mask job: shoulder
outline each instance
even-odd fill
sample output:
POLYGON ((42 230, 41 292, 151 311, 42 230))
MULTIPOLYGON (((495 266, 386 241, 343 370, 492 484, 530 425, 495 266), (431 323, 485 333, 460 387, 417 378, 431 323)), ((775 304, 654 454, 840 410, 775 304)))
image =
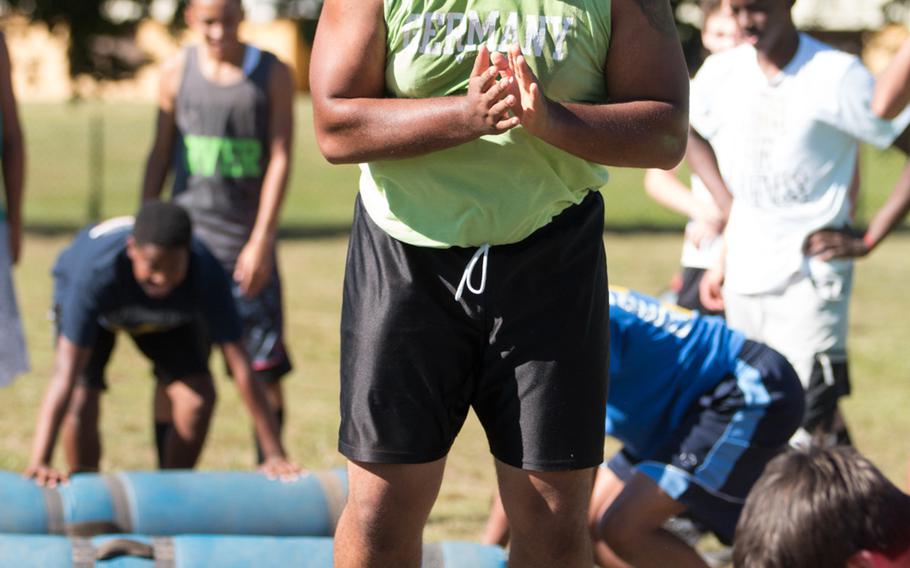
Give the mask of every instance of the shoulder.
POLYGON ((282 90, 293 90, 293 78, 291 67, 273 52, 263 49, 248 43, 248 47, 254 49, 257 53, 258 62, 256 67, 261 67, 267 74, 267 81, 270 93, 277 89, 282 90))
POLYGON ((175 97, 180 86, 188 58, 190 50, 196 49, 194 45, 179 50, 160 65, 159 72, 160 81, 162 92, 166 93, 175 97))
POLYGON ((735 48, 709 56, 705 60, 693 79, 693 84, 709 84, 714 85, 728 81, 733 82, 738 73, 749 68, 750 64, 754 66, 756 55, 753 47, 746 45, 742 45, 735 48))
POLYGON ((803 58, 802 67, 806 73, 810 74, 814 80, 825 80, 838 83, 848 76, 859 74, 869 74, 859 57, 836 48, 805 34, 801 34, 801 44, 799 57, 803 58))

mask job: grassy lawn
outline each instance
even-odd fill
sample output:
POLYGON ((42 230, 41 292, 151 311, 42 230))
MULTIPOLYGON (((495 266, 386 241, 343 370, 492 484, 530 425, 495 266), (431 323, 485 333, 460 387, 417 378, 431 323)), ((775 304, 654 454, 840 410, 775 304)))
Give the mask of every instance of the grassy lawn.
MULTIPOLYGON (((28 104, 21 106, 28 147, 26 222, 33 227, 79 227, 87 221, 89 188, 94 184, 101 187, 101 217, 132 213, 137 205, 146 156, 152 140, 155 108, 150 104, 102 103, 83 102, 74 104, 28 104), (101 167, 95 167, 96 160, 92 158, 93 125, 100 125, 101 167)), ((323 160, 315 144, 309 98, 299 97, 296 108, 296 132, 292 175, 283 217, 283 227, 296 233, 349 227, 352 201, 359 173, 357 166, 332 166, 323 160)), ((608 227, 619 230, 639 228, 656 229, 681 228, 685 219, 659 207, 646 196, 641 187, 642 171, 615 168, 605 193, 608 202, 606 216, 608 227)), ((863 185, 858 210, 860 222, 866 220, 884 200, 897 177, 902 160, 895 152, 881 153, 869 148, 863 148, 863 185)))
MULTIPOLYGON (((910 455, 910 415, 905 410, 910 391, 910 359, 905 355, 910 323, 899 315, 910 310, 910 300, 901 292, 910 275, 910 235, 896 235, 859 267, 853 306, 851 346, 854 393, 845 407, 859 447, 902 487, 906 463, 910 455)), ((289 319, 288 335, 296 369, 287 381, 289 414, 287 433, 289 451, 303 465, 316 469, 342 466, 343 460, 335 449, 338 421, 338 334, 342 273, 346 243, 343 237, 286 241, 281 248, 289 319)), ((28 235, 25 262, 17 269, 16 279, 29 342, 33 371, 0 393, 5 409, 0 415, 0 469, 20 470, 25 466, 39 402, 51 369, 51 326, 45 317, 50 295, 49 266, 67 238, 28 235)), ((123 337, 109 372, 111 386, 102 405, 103 469, 147 469, 155 467, 151 428, 151 381, 148 366, 128 340, 123 337)), ((493 485, 492 463, 480 426, 472 414, 451 454, 441 495, 427 528, 428 539, 475 539, 481 530, 493 485)), ((606 234, 611 281, 652 293, 659 292, 676 266, 679 242, 676 235, 630 235, 606 234)), ((252 466, 250 423, 217 359, 212 367, 218 372, 219 400, 213 427, 199 467, 206 469, 240 469, 252 466)))

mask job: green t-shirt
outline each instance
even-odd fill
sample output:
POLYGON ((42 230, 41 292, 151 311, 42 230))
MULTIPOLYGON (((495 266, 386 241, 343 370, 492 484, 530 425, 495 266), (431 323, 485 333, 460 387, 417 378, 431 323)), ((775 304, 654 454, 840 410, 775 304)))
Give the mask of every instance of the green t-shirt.
MULTIPOLYGON (((581 201, 588 192, 605 184, 608 176, 604 167, 573 156, 529 135, 519 126, 505 133, 488 136, 451 148, 408 159, 376 161, 361 165, 360 193, 370 217, 392 237, 411 244, 432 247, 495 245, 520 242, 566 208, 581 201)), ((391 98, 424 98, 465 94, 478 46, 486 43, 491 51, 506 51, 509 45, 518 43, 548 98, 562 102, 603 103, 607 98, 604 70, 610 38, 610 0, 384 0, 387 35, 386 84, 391 98)))

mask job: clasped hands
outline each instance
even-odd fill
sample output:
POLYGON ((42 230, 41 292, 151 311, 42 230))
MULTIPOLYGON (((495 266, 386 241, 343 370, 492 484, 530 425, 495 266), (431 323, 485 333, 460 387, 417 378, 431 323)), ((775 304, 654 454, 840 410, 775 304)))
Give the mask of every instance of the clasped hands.
POLYGON ((467 123, 481 135, 502 133, 520 124, 532 134, 539 136, 546 128, 549 101, 545 97, 535 76, 517 44, 510 47, 508 53, 490 52, 485 44, 479 47, 470 78, 466 100, 467 123))

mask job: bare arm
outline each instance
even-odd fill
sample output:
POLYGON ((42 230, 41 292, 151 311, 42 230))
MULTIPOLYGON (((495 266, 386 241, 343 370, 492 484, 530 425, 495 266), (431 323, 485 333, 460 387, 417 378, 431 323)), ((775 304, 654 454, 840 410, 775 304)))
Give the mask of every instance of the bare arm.
POLYGON ((61 335, 57 341, 55 353, 55 365, 52 377, 44 396, 39 414, 31 455, 25 475, 36 478, 39 484, 53 486, 59 481, 65 480, 66 476, 59 473, 50 468, 53 451, 62 421, 66 411, 75 382, 75 377, 85 368, 91 353, 91 348, 80 347, 61 335))
POLYGON ((695 197, 689 187, 679 180, 676 174, 676 170, 666 170, 653 168, 646 171, 644 179, 644 187, 648 195, 658 203, 666 208, 698 221, 713 225, 719 231, 722 227, 721 214, 718 208, 713 204, 704 202, 695 197))
POLYGON ((723 214, 724 219, 728 218, 732 204, 732 196, 721 175, 716 156, 712 147, 702 136, 690 128, 686 153, 686 158, 692 170, 702 181, 708 189, 723 214))
POLYGON ((239 342, 231 342, 220 345, 239 393, 253 421, 255 431, 264 455, 263 469, 267 474, 279 476, 293 476, 299 472, 299 468, 288 461, 285 451, 281 444, 278 433, 278 427, 273 416, 268 410, 267 402, 261 385, 252 376, 248 357, 244 348, 239 342))
POLYGON ((890 119, 896 117, 910 101, 910 38, 904 42, 896 55, 885 70, 877 78, 872 103, 872 111, 880 117, 890 119))
POLYGON ((9 225, 11 257, 13 264, 17 263, 21 252, 22 210, 22 202, 24 186, 25 156, 24 142, 11 80, 11 63, 4 37, 0 33, 0 113, 2 113, 2 173, 6 195, 7 221, 9 225))
MULTIPOLYGON (((908 159, 898 180, 885 203, 872 218, 866 231, 862 236, 848 230, 826 229, 815 232, 807 238, 803 251, 809 255, 816 255, 823 260, 838 258, 861 257, 868 254, 885 239, 888 234, 901 222, 910 210, 910 159, 908 159)), ((894 145, 910 157, 910 127, 897 140, 894 145)))
POLYGON ((293 137, 293 104, 294 86, 289 68, 280 61, 272 66, 268 84, 269 107, 269 162, 264 175, 256 220, 250 237, 237 259, 234 279, 239 282, 242 293, 251 297, 259 293, 271 275, 275 244, 279 221, 280 210, 284 197, 290 169, 291 146, 293 137))
POLYGON ((848 191, 849 207, 849 214, 851 221, 855 219, 859 196, 859 192, 861 185, 860 158, 861 151, 857 148, 856 165, 848 191))
POLYGON ((511 100, 505 92, 505 86, 495 81, 496 69, 491 67, 485 46, 479 50, 467 95, 421 99, 403 99, 385 98, 385 72, 386 42, 382 0, 326 0, 322 11, 312 54, 310 77, 317 141, 324 156, 332 163, 353 163, 415 156, 459 145, 487 134, 502 132, 516 125, 517 121, 506 116, 511 100))
POLYGON ((519 74, 520 60, 512 57, 512 72, 507 73, 496 57, 490 69, 485 46, 479 50, 467 96, 424 99, 385 99, 385 29, 381 0, 329 0, 325 5, 314 49, 311 79, 318 142, 330 162, 357 162, 420 155, 465 143, 480 136, 508 130, 520 120, 527 130, 547 142, 584 159, 611 165, 650 167, 673 167, 682 156, 687 112, 688 78, 667 0, 616 0, 613 4, 613 35, 605 73, 610 99, 602 104, 562 104, 547 100, 530 73, 519 74), (522 75, 525 80, 520 94, 512 81, 522 75), (515 119, 508 119, 508 110, 515 111, 515 119), (500 81, 493 81, 497 73, 504 75, 500 81))
POLYGON ((609 101, 599 104, 559 103, 547 99, 517 45, 512 47, 509 66, 515 73, 520 102, 515 111, 526 129, 543 140, 574 155, 596 163, 615 166, 672 168, 679 163, 685 151, 688 110, 688 77, 670 6, 666 0, 614 0, 612 4, 612 32, 610 48, 605 66, 605 77, 609 101))
POLYGON ((184 54, 181 52, 162 66, 159 82, 158 101, 158 108, 155 138, 147 159, 142 188, 142 201, 154 200, 160 198, 165 180, 171 166, 174 144, 177 136, 175 117, 175 102, 184 65, 184 54))

